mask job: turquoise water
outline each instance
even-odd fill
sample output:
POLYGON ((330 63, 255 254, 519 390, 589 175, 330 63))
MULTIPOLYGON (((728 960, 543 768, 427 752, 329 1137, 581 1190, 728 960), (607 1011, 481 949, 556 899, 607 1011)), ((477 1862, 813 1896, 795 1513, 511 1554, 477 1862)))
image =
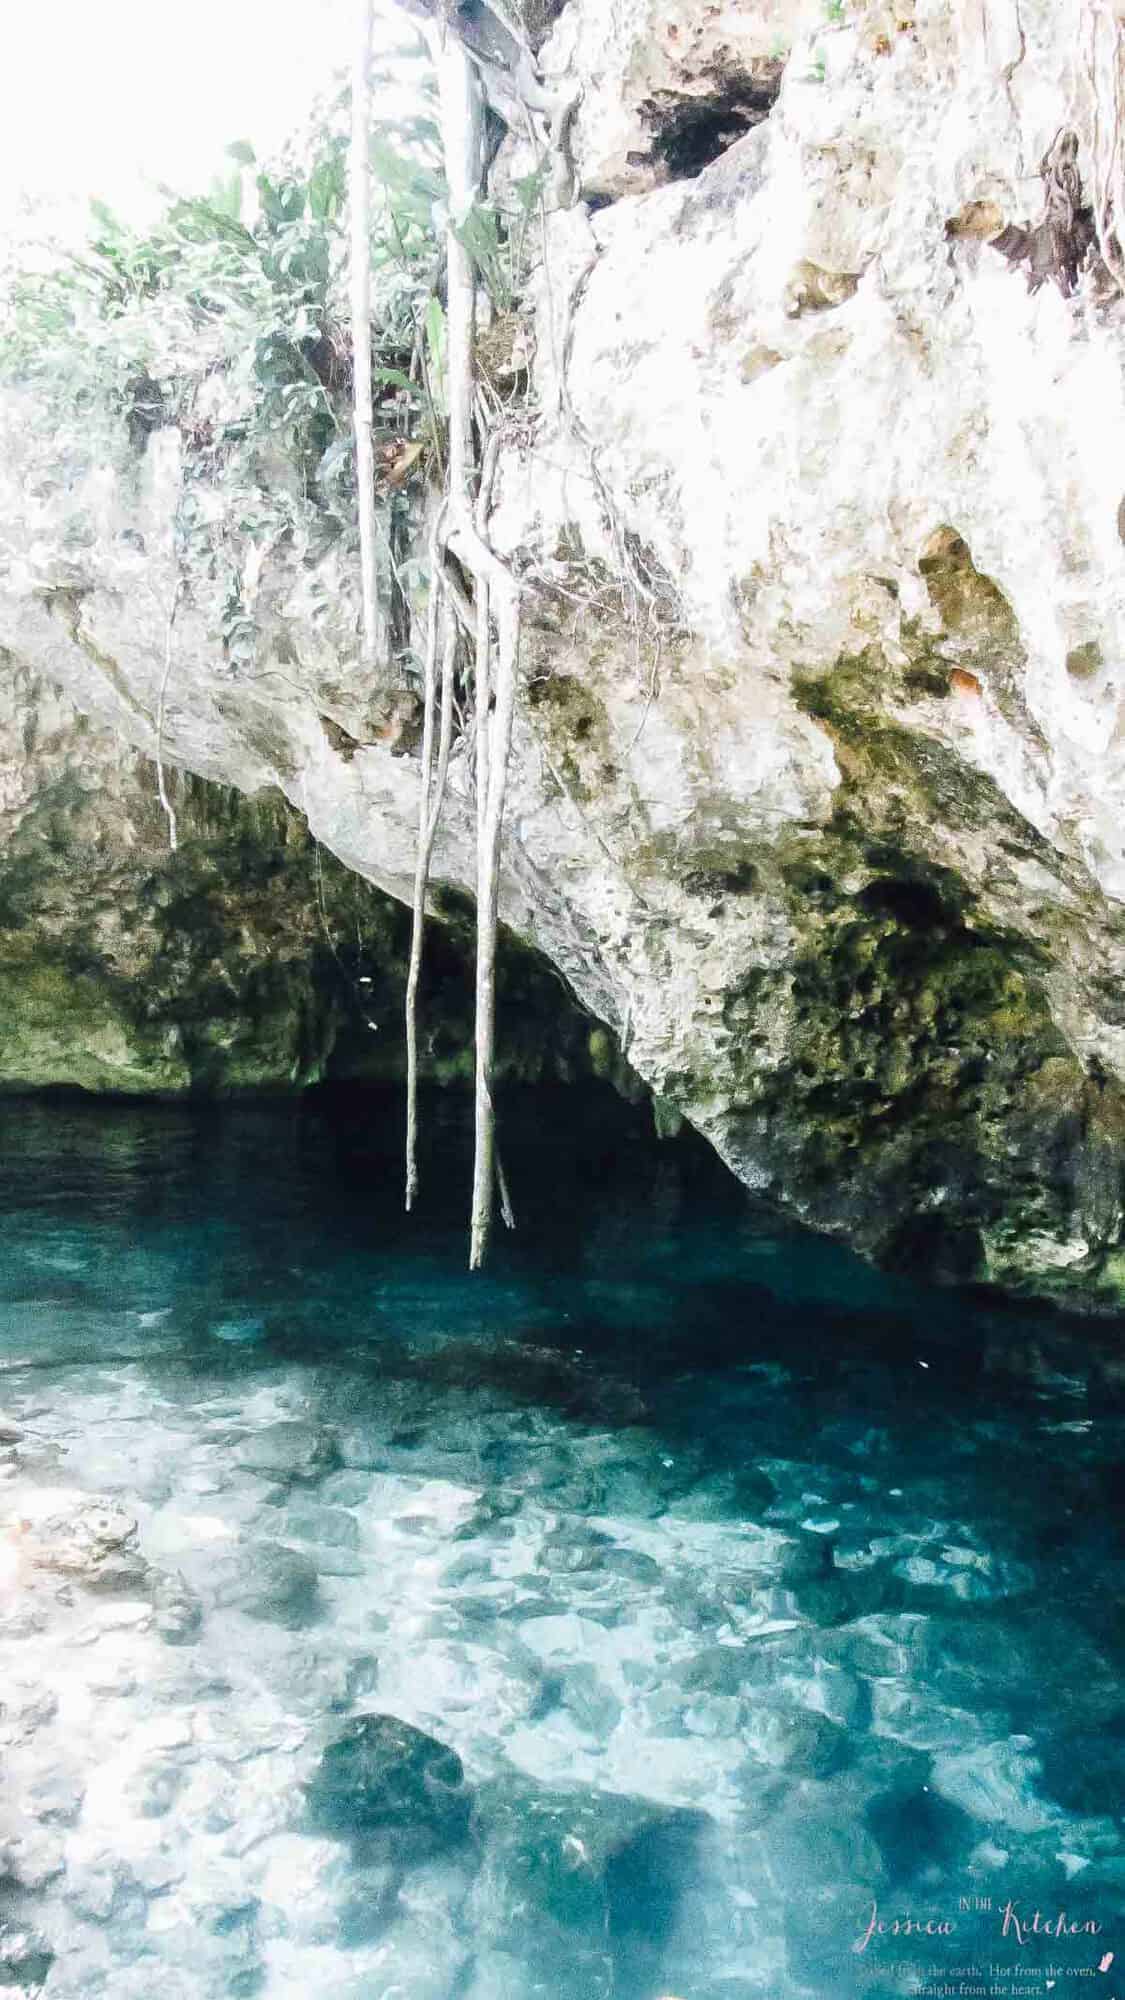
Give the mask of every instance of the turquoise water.
POLYGON ((0 1987, 66 2000, 304 2000, 849 2000, 908 1993, 1125 1993, 1110 1953, 1123 1960, 1125 1355, 1120 1330, 913 1289, 760 1215, 695 1145, 657 1145, 641 1116, 604 1100, 542 1094, 510 1105, 503 1142, 521 1226, 480 1279, 463 1272, 468 1145, 463 1106, 429 1106, 421 1213, 400 1214, 397 1099, 217 1113, 7 1102, 0 1113, 0 1987))

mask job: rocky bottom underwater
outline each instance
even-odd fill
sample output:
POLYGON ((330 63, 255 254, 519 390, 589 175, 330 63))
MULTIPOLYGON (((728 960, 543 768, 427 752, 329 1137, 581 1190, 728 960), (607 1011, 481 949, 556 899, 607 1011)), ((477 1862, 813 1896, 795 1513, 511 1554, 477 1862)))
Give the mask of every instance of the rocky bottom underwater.
POLYGON ((400 1101, 377 1096, 224 1112, 7 1101, 0 1116, 0 1988, 70 2000, 802 2000, 914 1994, 1124 1994, 1125 1628, 1125 1354, 1120 1329, 911 1288, 762 1216, 693 1141, 655 1142, 642 1114, 600 1098, 542 1092, 508 1105, 501 1130, 520 1226, 481 1278, 464 1271, 469 1105, 429 1102, 421 1213, 401 1215, 400 1101))

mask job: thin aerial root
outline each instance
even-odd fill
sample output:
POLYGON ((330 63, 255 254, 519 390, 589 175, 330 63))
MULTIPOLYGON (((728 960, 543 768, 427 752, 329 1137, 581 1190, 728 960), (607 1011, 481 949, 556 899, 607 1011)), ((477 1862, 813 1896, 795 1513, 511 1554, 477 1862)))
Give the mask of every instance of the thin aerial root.
POLYGON ((352 121, 349 153, 350 265, 354 392, 353 413, 355 438, 362 597, 362 663, 367 674, 374 670, 378 638, 377 615, 371 350, 370 143, 371 84, 370 69, 373 26, 373 0, 358 0, 358 30, 352 68, 352 121))
POLYGON ((407 1119, 405 1177, 405 1208, 411 1210, 417 1191, 417 997, 423 950, 425 898, 432 841, 428 838, 431 814, 437 667, 436 663, 441 590, 437 570, 431 573, 423 696, 423 733, 419 801, 419 818, 412 912, 411 945, 405 1003, 407 1066, 407 1119))
POLYGON ((509 1187, 498 1148, 494 1148, 496 1162, 497 1182, 502 1220, 509 1231, 515 1231, 516 1223, 509 1187))
POLYGON ((492 1092, 495 1033, 495 963, 498 926, 499 858, 514 707, 519 645, 519 611, 515 589, 509 585, 496 599, 498 639, 492 711, 487 717, 477 716, 478 731, 488 732, 488 783, 485 801, 478 800, 478 881, 477 908, 475 1149, 470 1241, 470 1269, 480 1269, 486 1257, 491 1234, 495 1179, 495 1121, 492 1092))
POLYGON ((156 733, 156 769, 158 796, 168 824, 170 852, 175 853, 178 847, 178 835, 177 816, 167 789, 163 753, 163 748, 167 692, 172 666, 173 629, 179 600, 181 584, 177 582, 166 622, 164 667, 159 694, 156 733))

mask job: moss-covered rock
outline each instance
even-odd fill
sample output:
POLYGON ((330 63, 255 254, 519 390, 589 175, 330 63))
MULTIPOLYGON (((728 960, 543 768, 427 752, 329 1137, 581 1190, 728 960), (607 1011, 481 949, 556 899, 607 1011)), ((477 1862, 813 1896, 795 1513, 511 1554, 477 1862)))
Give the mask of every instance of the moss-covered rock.
MULTIPOLYGON (((409 913, 318 847, 301 816, 274 790, 252 796, 174 771, 167 775, 178 826, 174 853, 151 762, 75 715, 50 685, 11 670, 0 715, 0 776, 9 809, 0 815, 0 1089, 71 1086, 97 1092, 218 1095, 293 1090, 324 1079, 394 1080, 404 1073, 403 1012, 409 937, 409 913)), ((498 972, 502 1075, 527 1082, 612 1072, 619 1061, 611 1036, 591 1041, 591 1024, 536 955, 508 939, 498 972)), ((421 1017, 422 1068, 427 1080, 456 1084, 472 1076, 472 910, 465 899, 446 895, 428 929, 421 1017)))
MULTIPOLYGON (((1005 927, 978 881, 938 857, 985 840, 1066 878, 1072 905, 1082 886, 989 781, 936 738, 893 718, 933 663, 924 650, 894 667, 873 652, 846 657, 825 673, 796 676, 797 699, 831 736, 843 777, 832 816, 822 829, 791 830, 758 861, 760 885, 784 898, 792 945, 780 966, 752 962, 722 995, 730 1096, 717 1121, 725 1151, 760 1165, 760 1178, 816 1225, 841 1232, 882 1262, 954 1281, 992 1281, 1079 1301, 1116 1298, 1110 1253, 1120 1234, 1125 1193, 1125 1096, 1119 1083, 1080 1055, 1057 1021, 1048 990, 1053 965, 1067 955, 1074 908, 1043 902, 1032 925, 1005 927)), ((939 559, 954 570, 961 610, 966 588, 957 549, 939 559)), ((669 1080, 683 1101, 701 1088, 689 1072, 669 1080)), ((975 609, 993 588, 975 574, 975 609)))

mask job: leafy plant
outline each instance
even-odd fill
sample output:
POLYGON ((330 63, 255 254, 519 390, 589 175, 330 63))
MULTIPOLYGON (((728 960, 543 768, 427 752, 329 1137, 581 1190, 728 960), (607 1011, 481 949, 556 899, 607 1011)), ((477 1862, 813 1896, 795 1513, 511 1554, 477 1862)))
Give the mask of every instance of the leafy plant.
MULTIPOLYGON (((347 92, 342 88, 318 109, 307 133, 278 159, 261 163, 245 139, 226 149, 230 166, 203 195, 171 193, 156 225, 138 230, 98 200, 90 204, 89 240, 78 249, 51 243, 26 259, 0 290, 0 375, 31 398, 33 434, 25 443, 45 492, 66 466, 128 465, 157 432, 179 431, 183 470, 172 544, 196 583, 210 579, 228 672, 242 672, 252 663, 256 631, 243 586, 249 550, 284 544, 296 558, 355 532, 355 462, 350 419, 352 348, 347 303, 347 92)), ((419 45, 396 54, 375 88, 405 110, 372 133, 372 161, 381 191, 372 219, 374 425, 377 445, 396 476, 382 503, 388 538, 404 484, 442 457, 444 318, 438 295, 440 260, 433 210, 445 197, 440 142, 419 45)))

